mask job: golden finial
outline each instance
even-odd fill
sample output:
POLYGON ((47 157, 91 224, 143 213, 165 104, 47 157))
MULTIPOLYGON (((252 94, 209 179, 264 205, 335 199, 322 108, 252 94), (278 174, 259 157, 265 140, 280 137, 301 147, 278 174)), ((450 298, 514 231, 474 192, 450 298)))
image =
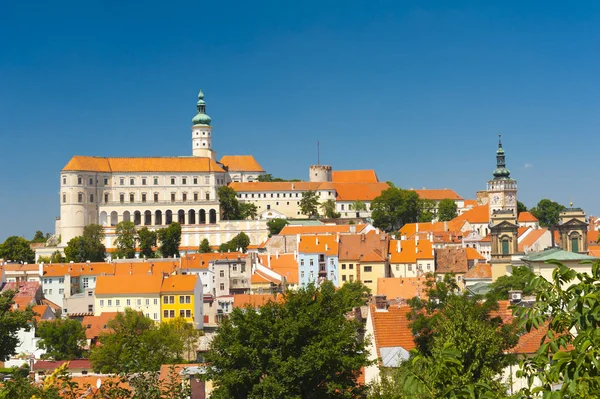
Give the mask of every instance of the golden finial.
POLYGON ((571 209, 573 206, 573 204, 572 197, 570 197, 570 204, 569 202, 571 209))

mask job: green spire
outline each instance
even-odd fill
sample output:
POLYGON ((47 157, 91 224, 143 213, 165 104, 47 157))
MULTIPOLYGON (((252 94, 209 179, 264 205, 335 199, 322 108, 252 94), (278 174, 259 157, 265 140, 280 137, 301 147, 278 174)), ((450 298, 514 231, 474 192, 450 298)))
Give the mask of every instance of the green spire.
POLYGON ((197 110, 198 112, 196 116, 192 119, 193 125, 210 125, 211 119, 206 113, 206 104, 204 100, 204 95, 201 89, 198 95, 197 110))
POLYGON ((496 152, 497 166, 493 173, 494 177, 494 180, 502 180, 509 179, 510 175, 510 171, 506 167, 505 159, 505 155, 501 140, 501 136, 499 133, 499 141, 498 148, 496 152))

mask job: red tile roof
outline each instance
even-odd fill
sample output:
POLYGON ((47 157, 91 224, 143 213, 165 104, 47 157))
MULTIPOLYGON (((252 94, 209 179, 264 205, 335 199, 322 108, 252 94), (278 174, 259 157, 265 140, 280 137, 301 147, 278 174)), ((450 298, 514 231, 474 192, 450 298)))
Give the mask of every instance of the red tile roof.
POLYGON ((417 278, 378 278, 377 287, 377 295, 385 295, 388 300, 397 298, 407 300, 417 296, 423 299, 427 299, 427 293, 428 288, 425 284, 428 279, 424 276, 417 278))
POLYGON ((327 182, 233 182, 228 185, 238 193, 251 192, 271 192, 296 191, 298 192, 324 190, 334 190, 334 186, 333 183, 327 182))
POLYGON ((487 263, 478 263, 464 274, 463 279, 491 279, 492 277, 491 264, 487 263))
POLYGON ((365 256, 372 258, 371 252, 375 251, 382 260, 387 258, 389 242, 389 235, 382 233, 380 234, 358 234, 340 235, 339 250, 339 260, 356 260, 360 261, 365 256))
POLYGON ((89 171, 105 173, 118 172, 221 172, 225 172, 213 159, 202 157, 142 157, 136 158, 130 157, 116 158, 83 156, 74 156, 61 171, 89 171))
POLYGON ((401 347, 408 351, 415 348, 412 332, 408 325, 411 322, 407 319, 407 315, 410 311, 410 306, 398 306, 394 305, 389 307, 386 311, 377 311, 373 303, 370 307, 371 318, 373 322, 375 343, 379 356, 379 349, 383 347, 401 347))
POLYGON ((337 237, 336 235, 301 235, 298 244, 298 253, 313 253, 326 254, 330 256, 337 255, 338 251, 338 242, 336 241, 337 237))
MULTIPOLYGON (((33 366, 33 370, 54 370, 62 365, 68 361, 50 361, 40 360, 35 362, 33 366)), ((91 369, 91 362, 87 359, 75 359, 69 361, 68 369, 91 369)))
MULTIPOLYGON (((299 280, 298 275, 298 264, 296 259, 293 254, 280 254, 279 256, 275 255, 270 255, 270 265, 271 269, 278 274, 286 279, 287 283, 294 284, 298 284, 299 280)), ((265 254, 263 255, 259 255, 260 262, 263 266, 268 267, 269 263, 268 257, 269 255, 265 254)))
POLYGON ((378 178, 374 170, 342 170, 338 171, 332 171, 332 182, 337 183, 375 183, 379 182, 378 178))
POLYGON ((91 262, 89 263, 66 263, 44 264, 43 273, 44 277, 62 277, 68 274, 73 277, 89 275, 100 275, 104 273, 108 275, 114 274, 114 265, 103 262, 91 262))
POLYGON ((474 248, 469 247, 465 248, 468 261, 469 260, 480 260, 478 261, 486 260, 486 258, 479 253, 475 248, 474 248))
POLYGON ((539 221, 534 215, 529 212, 525 211, 522 212, 518 214, 518 222, 537 222, 539 221))
POLYGON ((535 244, 544 234, 548 233, 548 229, 544 228, 538 229, 532 229, 518 244, 518 252, 524 252, 526 248, 529 248, 535 244))
POLYGON ((118 312, 104 312, 97 316, 85 316, 82 321, 82 326, 86 329, 85 331, 87 339, 92 339, 99 336, 101 332, 109 331, 107 327, 109 321, 115 318, 118 312))
POLYGON ((421 199, 426 199, 438 201, 443 199, 462 200, 463 198, 452 189, 416 189, 418 190, 411 190, 414 191, 418 194, 421 199))
POLYGON ((390 264, 415 264, 419 260, 434 260, 432 243, 426 239, 419 239, 417 245, 417 240, 411 239, 409 240, 390 240, 389 248, 390 260, 390 264), (418 248, 418 253, 416 249, 416 248, 418 248))
POLYGON ((174 275, 167 277, 163 279, 160 294, 180 293, 193 293, 199 278, 197 275, 190 274, 188 275, 174 275))
POLYGON ((468 272, 468 262, 466 250, 463 248, 444 248, 435 250, 436 260, 436 273, 454 273, 459 274, 468 272))
POLYGON ((307 225, 309 226, 301 225, 287 225, 280 231, 279 236, 287 235, 308 234, 320 234, 343 233, 349 233, 353 227, 356 233, 361 233, 367 225, 365 224, 357 224, 353 225, 343 224, 341 225, 307 225))
POLYGON ((363 201, 372 201, 381 194, 381 192, 389 188, 388 183, 334 183, 334 187, 337 193, 336 199, 339 201, 354 201, 358 200, 363 201))
POLYGON ((163 278, 162 275, 149 275, 145 274, 135 275, 124 274, 126 275, 112 276, 101 276, 97 277, 95 292, 96 296, 101 295, 127 295, 136 294, 159 295, 161 291, 161 287, 163 278))
POLYGON ((249 306, 256 308, 260 307, 268 302, 273 301, 281 301, 282 298, 281 295, 277 296, 272 294, 234 294, 233 308, 237 308, 249 306))
POLYGON ((223 156, 219 162, 228 168, 228 171, 233 172, 264 172, 264 170, 252 155, 233 155, 231 156, 223 156))
POLYGON ((489 223, 489 208, 487 204, 485 205, 480 205, 468 210, 462 214, 456 217, 453 221, 467 221, 472 224, 478 224, 489 223))

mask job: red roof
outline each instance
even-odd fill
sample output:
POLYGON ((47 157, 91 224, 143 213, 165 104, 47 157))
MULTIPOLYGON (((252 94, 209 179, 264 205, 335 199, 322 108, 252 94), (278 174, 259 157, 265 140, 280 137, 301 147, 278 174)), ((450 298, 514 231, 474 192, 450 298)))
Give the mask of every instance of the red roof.
POLYGON ((104 312, 97 316, 85 316, 82 321, 82 324, 85 329, 86 337, 87 339, 91 339, 95 338, 99 336, 101 332, 108 331, 107 325, 109 321, 115 318, 118 312, 104 312))
POLYGON ((337 183, 374 183, 379 182, 378 178, 374 170, 342 170, 338 171, 332 171, 332 182, 337 183))
POLYGON ((464 275, 463 279, 491 279, 492 277, 491 264, 485 263, 478 263, 473 267, 464 275))
POLYGON ((53 370, 59 367, 66 362, 70 362, 69 363, 68 369, 91 369, 91 362, 87 359, 74 359, 76 360, 64 361, 50 361, 40 360, 34 363, 33 370, 53 370))
POLYGON ((532 214, 529 212, 525 211, 518 214, 518 222, 538 222, 539 220, 532 214))
POLYGON ((380 348, 385 347, 401 347, 408 351, 416 347, 414 342, 412 332, 408 325, 411 322, 407 319, 407 315, 410 311, 410 306, 391 306, 385 311, 377 311, 373 303, 370 307, 371 316, 373 323, 375 343, 378 353, 380 348))

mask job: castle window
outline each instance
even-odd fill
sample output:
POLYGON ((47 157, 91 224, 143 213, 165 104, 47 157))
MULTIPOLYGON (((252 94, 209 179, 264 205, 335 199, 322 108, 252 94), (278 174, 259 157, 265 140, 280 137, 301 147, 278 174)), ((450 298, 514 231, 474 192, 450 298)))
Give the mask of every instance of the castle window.
POLYGON ((133 203, 135 198, 135 197, 134 193, 130 193, 129 198, 130 198, 130 202, 133 203))
POLYGON ((104 203, 108 203, 109 199, 109 195, 110 194, 106 193, 104 195, 104 203))
POLYGON ((142 185, 146 185, 147 181, 147 179, 146 178, 142 178, 142 185))
POLYGON ((182 183, 183 185, 187 184, 187 178, 183 177, 185 178, 182 178, 182 183))
POLYGON ((63 193, 62 196, 62 202, 65 203, 66 203, 66 193, 63 193))
POLYGON ((130 185, 134 185, 135 183, 135 179, 134 178, 130 178, 130 185))
POLYGON ((174 202, 176 197, 176 194, 175 193, 171 193, 171 201, 174 202))
POLYGON ((344 210, 344 204, 341 204, 341 210, 344 210))
POLYGON ((154 193, 154 202, 158 202, 159 200, 159 195, 158 193, 154 193))
POLYGON ((78 176, 77 181, 78 181, 78 185, 81 185, 82 183, 82 177, 80 176, 78 176))
POLYGON ((210 200, 210 194, 207 192, 205 195, 205 197, 207 201, 210 200))
POLYGON ((158 185, 158 177, 154 177, 153 179, 153 183, 154 185, 158 185))
POLYGON ((205 176, 205 184, 210 184, 210 176, 205 176))
POLYGON ((120 184, 121 186, 125 185, 125 180, 124 178, 120 178, 120 184))
POLYGON ((509 240, 507 239, 503 239, 502 242, 502 254, 507 255, 509 254, 509 240))
POLYGON ((577 253, 578 251, 579 253, 579 238, 577 237, 572 237, 571 240, 571 252, 577 253))
POLYGON ((170 182, 171 180, 171 185, 175 185, 175 178, 173 177, 171 177, 170 182))
POLYGON ((185 201, 187 200, 187 193, 183 193, 182 196, 182 200, 185 201))
POLYGON ((78 202, 81 203, 83 202, 83 193, 79 192, 81 193, 78 193, 78 202))
POLYGON ((198 178, 196 177, 193 178, 193 183, 194 185, 198 184, 198 178))
POLYGON ((95 195, 91 194, 89 196, 89 202, 92 203, 94 202, 94 196, 95 195))
POLYGON ((104 184, 105 186, 108 185, 108 178, 104 178, 104 184))
POLYGON ((89 185, 93 185, 93 178, 89 178, 89 185))
POLYGON ((142 193, 142 202, 143 202, 145 203, 147 198, 147 194, 146 193, 142 193))
POLYGON ((66 186, 66 177, 63 177, 62 181, 64 186, 65 184, 66 186))
POLYGON ((124 203, 124 199, 125 195, 122 193, 120 193, 120 203, 124 203))
POLYGON ((194 193, 194 201, 198 201, 198 193, 194 193))

